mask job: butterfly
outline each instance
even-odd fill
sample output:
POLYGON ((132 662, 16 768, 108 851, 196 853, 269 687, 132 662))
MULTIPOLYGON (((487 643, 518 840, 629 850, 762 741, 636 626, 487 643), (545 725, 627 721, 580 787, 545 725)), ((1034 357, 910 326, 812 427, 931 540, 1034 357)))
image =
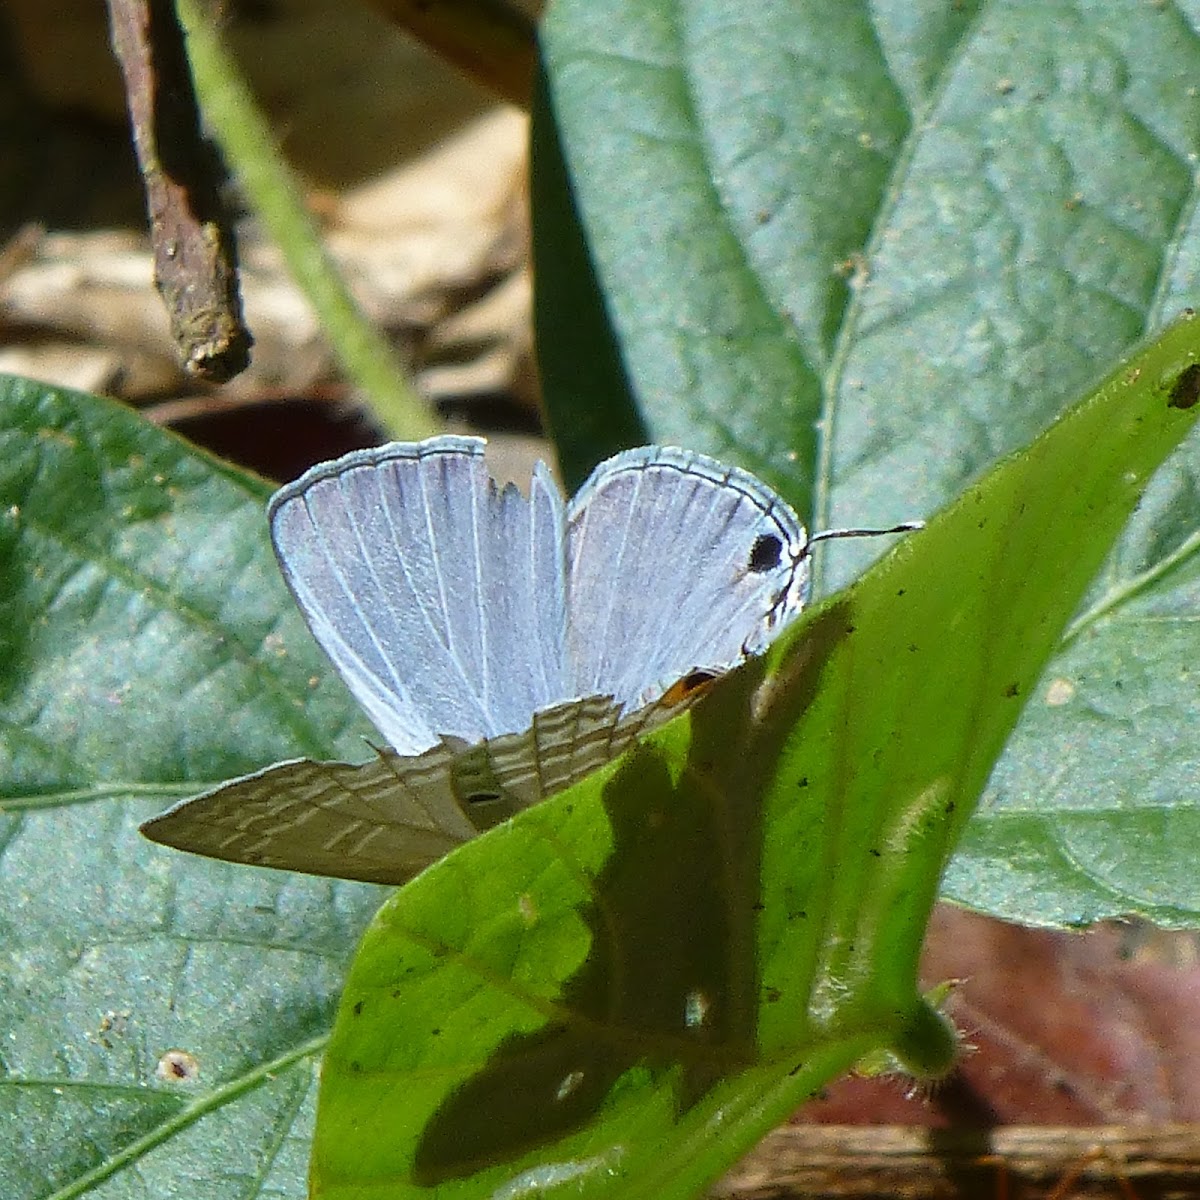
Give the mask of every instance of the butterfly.
MULTIPOLYGON (((271 497, 267 518, 281 570, 314 636, 389 746, 361 765, 300 760, 281 763, 184 801, 142 825, 144 835, 163 844, 225 860, 384 883, 403 883, 460 843, 592 772, 694 701, 706 683, 762 649, 801 612, 809 593, 811 540, 791 507, 754 476, 698 453, 655 446, 626 451, 602 463, 568 505, 541 462, 534 468, 528 495, 490 479, 481 439, 445 435, 418 443, 395 443, 318 465, 271 497)), ((876 531, 843 530, 820 536, 853 536, 876 531)))

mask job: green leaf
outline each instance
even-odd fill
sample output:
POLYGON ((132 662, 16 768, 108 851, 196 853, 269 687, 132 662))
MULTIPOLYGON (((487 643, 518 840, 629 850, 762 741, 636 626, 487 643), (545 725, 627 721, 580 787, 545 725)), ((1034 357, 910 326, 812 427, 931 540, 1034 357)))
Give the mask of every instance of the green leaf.
POLYGON ((650 442, 631 395, 621 356, 578 215, 562 155, 559 131, 548 105, 544 74, 539 73, 531 126, 530 200, 537 219, 533 222, 533 257, 538 284, 534 298, 539 372, 545 395, 569 398, 567 404, 546 406, 547 431, 555 444, 560 470, 569 493, 575 493, 598 463, 621 450, 650 442))
POLYGON ((1027 449, 1006 460, 845 592, 817 607, 760 658, 725 677, 696 706, 600 773, 459 850, 392 897, 367 932, 349 977, 323 1071, 313 1171, 318 1200, 522 1193, 661 1198, 693 1196, 833 1074, 885 1048, 918 1072, 938 1075, 954 1061, 955 1037, 917 992, 915 963, 942 869, 1042 668, 1155 468, 1196 422, 1199 335, 1189 318, 1140 355, 1027 449))
MULTIPOLYGON (((1083 8, 1056 3, 816 5, 614 4, 557 0, 546 30, 550 89, 603 301, 588 319, 612 317, 623 370, 642 407, 617 419, 749 466, 782 490, 815 524, 887 522, 928 512, 1003 451, 1022 444, 1111 354, 1195 296, 1197 97, 1184 85, 1200 65, 1196 32, 1184 11, 1123 0, 1083 8)), ((0 523, 4 781, 0 857, 0 1116, 19 1135, 0 1144, 0 1178, 15 1198, 81 1194, 301 1195, 312 1047, 327 1026, 341 965, 379 892, 197 862, 147 846, 132 833, 139 820, 208 784, 294 754, 362 758, 364 723, 307 638, 271 563, 259 504, 266 488, 186 450, 115 407, 35 386, 9 384, 0 395, 0 523), (153 1070, 170 1047, 190 1050, 200 1064, 199 1085, 160 1082, 153 1070)), ((1051 664, 946 881, 959 900, 1039 922, 1141 910, 1174 924, 1195 919, 1192 664, 1197 661, 1193 538, 1200 521, 1194 440, 1157 479, 1093 595, 1062 660, 1051 664)), ((550 293, 543 260, 538 308, 570 323, 581 277, 566 268, 550 293)), ((854 574, 867 547, 843 542, 823 551, 823 595, 854 574)), ((555 429, 572 430, 570 360, 546 395, 555 429)), ((840 1060, 807 1063, 815 1080, 840 1060)))
POLYGON ((181 1193, 217 1199, 303 1195, 315 1065, 351 948, 382 894, 380 889, 216 864, 156 848, 137 835, 138 822, 206 782, 297 754, 361 753, 365 722, 311 641, 273 563, 262 512, 267 486, 190 449, 117 405, 31 383, 2 378, 0 385, 1 762, 0 861, 0 1181, 11 1199, 94 1193, 109 1198, 181 1193), (184 1076, 177 1079, 166 1055, 183 1050, 184 1076))
MULTIPOLYGON (((1094 377, 1098 367, 1195 296, 1194 158, 1200 151, 1200 98, 1173 84, 1195 72, 1200 44, 1184 13, 1121 0, 1081 8, 1063 3, 837 5, 782 2, 746 7, 715 0, 630 4, 615 0, 559 0, 548 13, 542 35, 551 95, 582 220, 646 426, 655 441, 678 441, 742 463, 781 491, 819 524, 887 524, 936 509, 1001 453, 1023 444, 1094 377)), ((843 583, 871 549, 847 547, 843 583)), ((569 412, 569 392, 546 398, 569 412)))
MULTIPOLYGON (((543 27, 549 110, 558 121, 576 207, 641 419, 654 441, 684 443, 746 466, 778 489, 817 527, 890 524, 931 513, 1003 454, 1028 441, 1117 354, 1197 298, 1198 225, 1194 163, 1200 158, 1200 96, 1176 83, 1200 71, 1200 37, 1188 13, 1121 0, 1082 7, 1063 3, 833 5, 783 2, 747 7, 713 0, 557 0, 543 27)), ((1076 924, 1133 912, 1173 926, 1193 922, 1200 907, 1194 848, 1200 841, 1193 722, 1200 608, 1195 580, 1200 539, 1200 441, 1192 437, 1153 486, 1001 763, 985 804, 946 880, 947 895, 967 905, 1035 924, 1076 924)), ((856 576, 881 545, 863 541, 833 543, 816 556, 815 594, 826 595, 856 576)), ((546 404, 556 429, 571 425, 571 389, 547 387, 546 404)), ((547 278, 539 308, 570 315, 573 293, 547 278)))

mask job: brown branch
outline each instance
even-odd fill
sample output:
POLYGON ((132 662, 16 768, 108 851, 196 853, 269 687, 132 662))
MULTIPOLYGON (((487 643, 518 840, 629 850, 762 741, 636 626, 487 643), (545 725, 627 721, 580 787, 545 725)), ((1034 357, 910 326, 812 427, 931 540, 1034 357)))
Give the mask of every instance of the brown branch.
POLYGON ((1005 1200, 1183 1200, 1200 1196, 1200 1127, 1192 1125, 1071 1127, 998 1127, 988 1130, 941 1130, 887 1126, 792 1125, 773 1132, 709 1194, 721 1200, 1005 1200))
POLYGON ((513 3, 503 0, 369 0, 374 8, 399 25, 470 77, 482 83, 503 98, 525 109, 530 107, 537 48, 536 23, 513 3))
POLYGON ((252 339, 243 322, 237 280, 236 244, 220 194, 224 173, 218 154, 201 132, 199 115, 181 27, 170 0, 108 0, 112 42, 123 72, 134 140, 145 188, 154 257, 156 286, 167 308, 172 334, 188 371, 208 380, 222 383, 247 367, 252 339))

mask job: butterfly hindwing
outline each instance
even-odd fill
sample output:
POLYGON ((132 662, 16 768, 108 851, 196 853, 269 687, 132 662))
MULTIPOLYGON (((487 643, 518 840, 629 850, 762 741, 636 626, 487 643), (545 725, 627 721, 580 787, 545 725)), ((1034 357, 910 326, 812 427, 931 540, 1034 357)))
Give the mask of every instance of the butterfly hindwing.
POLYGON ((437 746, 419 756, 401 758, 389 752, 361 765, 303 760, 282 763, 233 781, 183 802, 141 825, 142 834, 159 843, 222 860, 388 884, 404 882, 478 832, 455 804, 446 805, 449 751, 437 746), (407 765, 401 772, 394 769, 397 762, 407 765))
POLYGON ((181 803, 143 824, 142 833, 155 842, 222 860, 386 884, 402 884, 469 838, 579 780, 621 753, 637 736, 674 715, 682 706, 654 705, 623 719, 610 700, 594 697, 538 713, 528 730, 465 747, 442 743, 415 757, 385 751, 362 765, 304 760, 282 763, 228 783, 181 803))
POLYGON ((567 513, 569 645, 578 693, 609 693, 629 708, 651 700, 695 667, 718 673, 765 646, 771 634, 801 609, 808 577, 805 531, 790 508, 752 475, 693 452, 650 446, 621 454, 600 465, 571 503, 567 513))

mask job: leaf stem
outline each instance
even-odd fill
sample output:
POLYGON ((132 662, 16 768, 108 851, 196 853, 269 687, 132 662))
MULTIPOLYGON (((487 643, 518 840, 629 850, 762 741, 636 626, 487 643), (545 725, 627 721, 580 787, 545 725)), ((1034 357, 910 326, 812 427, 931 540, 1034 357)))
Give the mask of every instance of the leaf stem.
POLYGON ((174 1115, 79 1176, 58 1190, 45 1196, 43 1200, 74 1200, 148 1153, 204 1116, 253 1088, 269 1082, 302 1059, 314 1057, 322 1052, 328 1040, 328 1033, 310 1040, 214 1089, 184 1106, 174 1115))
POLYGON ((1134 597, 1140 591, 1164 578, 1178 565, 1191 559, 1200 549, 1200 533, 1193 533, 1174 550, 1145 571, 1128 579, 1121 585, 1110 591, 1085 612, 1079 615, 1064 632, 1060 649, 1072 641, 1087 628, 1134 597))

